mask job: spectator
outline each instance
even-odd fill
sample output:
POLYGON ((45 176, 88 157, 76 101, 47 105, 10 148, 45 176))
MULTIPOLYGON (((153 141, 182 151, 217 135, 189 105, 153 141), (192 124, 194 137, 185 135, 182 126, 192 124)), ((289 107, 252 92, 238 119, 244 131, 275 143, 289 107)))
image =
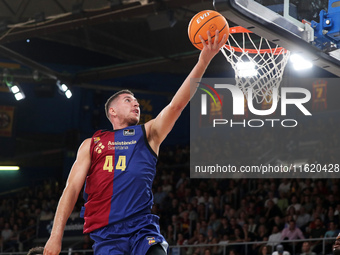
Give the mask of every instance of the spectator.
POLYGON ((236 210, 233 208, 229 206, 228 208, 226 205, 225 210, 223 214, 223 216, 228 218, 228 220, 231 220, 232 218, 236 218, 236 210))
POLYGON ((277 204, 278 200, 278 198, 274 196, 274 191, 269 191, 268 193, 268 197, 264 204, 265 208, 268 207, 268 201, 270 201, 270 200, 274 202, 275 206, 277 204))
POLYGON ((238 253, 235 249, 231 249, 231 251, 230 249, 228 255, 238 255, 238 253))
POLYGON ((255 237, 255 234, 251 232, 248 231, 249 227, 247 223, 245 223, 244 225, 243 223, 242 229, 243 231, 244 239, 246 242, 250 242, 254 241, 255 237))
POLYGON ((247 215, 245 211, 240 211, 239 216, 236 220, 238 225, 240 225, 242 228, 243 224, 245 224, 247 221, 247 215))
POLYGON ((278 245, 279 243, 280 245, 281 237, 282 233, 279 231, 279 227, 275 225, 274 225, 272 229, 272 231, 271 235, 269 235, 268 241, 267 245, 269 245, 273 247, 278 245))
POLYGON ((8 239, 7 243, 7 247, 12 249, 12 251, 21 251, 22 249, 22 243, 20 243, 20 235, 19 228, 17 224, 15 224, 13 225, 13 229, 12 236, 8 239))
POLYGON ((311 251, 311 246, 309 242, 303 242, 302 248, 302 252, 301 255, 316 255, 316 253, 311 251))
POLYGON ((196 194, 194 198, 198 199, 197 200, 198 205, 199 204, 204 203, 204 198, 202 194, 202 191, 198 188, 195 189, 195 194, 196 194))
POLYGON ((1 231, 2 241, 5 249, 9 248, 8 247, 7 242, 9 242, 11 237, 13 236, 13 231, 10 227, 10 224, 7 222, 5 222, 3 230, 1 231))
POLYGON ((286 214, 286 218, 288 217, 290 219, 294 219, 295 221, 297 217, 297 213, 296 210, 294 206, 291 206, 287 208, 286 214))
POLYGON ((5 222, 3 230, 1 231, 1 235, 3 239, 4 242, 5 240, 5 242, 11 238, 13 234, 13 230, 10 228, 10 224, 7 222, 5 222))
POLYGON ((290 194, 299 194, 300 192, 300 186, 297 180, 295 179, 291 181, 290 192, 290 194))
POLYGON ((259 242, 259 243, 253 244, 253 249, 254 253, 258 253, 260 246, 264 243, 260 243, 261 242, 268 241, 268 231, 265 225, 264 224, 260 224, 257 231, 255 234, 255 241, 259 242))
POLYGON ((211 250, 212 251, 212 255, 222 255, 223 253, 223 246, 222 248, 219 244, 218 246, 219 241, 218 238, 214 237, 216 238, 213 238, 212 244, 216 244, 216 246, 213 246, 211 250))
POLYGON ((290 220, 289 222, 289 226, 288 227, 283 229, 281 237, 281 240, 292 240, 301 239, 305 239, 305 238, 301 230, 296 226, 296 222, 294 220, 290 220))
POLYGON ((270 254, 269 250, 270 252, 270 247, 266 246, 267 245, 262 245, 259 250, 259 255, 268 255, 270 254))
POLYGON ((302 182, 300 182, 300 185, 299 183, 301 189, 304 194, 306 190, 310 190, 312 189, 314 185, 312 179, 308 178, 306 179, 302 182))
POLYGON ((229 236, 230 235, 232 231, 230 226, 226 217, 223 217, 221 221, 221 226, 219 231, 219 235, 223 237, 225 235, 229 236))
POLYGON ((201 220, 200 223, 199 233, 201 234, 202 233, 205 237, 207 234, 208 226, 206 221, 205 220, 201 220))
POLYGON ((208 244, 211 244, 213 242, 214 236, 214 232, 210 227, 207 231, 207 236, 206 240, 208 244))
POLYGON ((197 209, 198 219, 202 221, 202 220, 206 220, 208 215, 207 209, 204 203, 199 203, 197 209))
POLYGON ((268 221, 269 221, 273 220, 275 216, 277 216, 282 217, 282 213, 280 209, 272 200, 268 200, 267 205, 265 212, 265 216, 268 221))
POLYGON ((284 221, 283 223, 283 218, 279 216, 275 216, 273 220, 269 222, 268 221, 271 231, 273 227, 273 226, 277 226, 279 230, 279 231, 283 231, 282 230, 285 226, 284 221))
POLYGON ((237 224, 236 217, 235 219, 234 217, 230 219, 230 226, 231 232, 229 238, 230 239, 235 239, 234 237, 235 231, 234 231, 237 227, 240 231, 242 229, 240 225, 237 224))
POLYGON ((221 225, 221 222, 217 217, 216 213, 212 213, 209 219, 208 226, 212 229, 214 233, 218 233, 221 225))
POLYGON ((311 201, 310 195, 304 195, 303 198, 302 206, 309 215, 312 212, 313 208, 314 207, 312 202, 311 201))
POLYGON ((252 217, 248 217, 248 231, 252 233, 256 233, 255 232, 257 228, 257 223, 256 225, 254 217, 250 216, 252 217))
MULTIPOLYGON (((198 244, 200 245, 208 243, 206 242, 206 238, 204 234, 199 234, 199 238, 198 239, 194 244, 198 244)), ((198 246, 200 247, 194 248, 194 254, 202 254, 204 251, 206 247, 202 246, 198 246)))
POLYGON ((180 232, 177 234, 177 240, 176 244, 179 245, 183 245, 187 244, 188 240, 187 242, 187 239, 185 239, 183 234, 180 232))
POLYGON ((278 188, 278 190, 281 194, 281 192, 287 194, 289 193, 291 184, 289 180, 286 178, 284 178, 280 184, 278 188))
MULTIPOLYGON (((326 232, 326 230, 323 226, 321 219, 319 217, 315 219, 313 228, 311 228, 310 234, 310 238, 323 238, 326 232)), ((320 253, 322 250, 322 243, 319 239, 319 241, 315 241, 311 243, 312 250, 316 253, 320 253)))
POLYGON ((172 220, 171 224, 172 224, 175 234, 179 232, 180 232, 181 226, 181 222, 180 224, 179 217, 175 214, 171 217, 172 220))
POLYGON ((176 243, 174 236, 174 230, 172 225, 168 225, 166 235, 165 233, 165 237, 169 245, 175 245, 176 243))
MULTIPOLYGON (((184 238, 184 236, 182 233, 178 233, 177 236, 177 242, 176 244, 180 246, 180 245, 184 245, 188 244, 188 240, 184 238)), ((180 253, 181 255, 184 254, 182 255, 186 254, 187 248, 181 247, 180 249, 180 253)))
POLYGON ((280 194, 280 196, 277 203, 277 206, 280 208, 281 212, 285 212, 288 206, 288 199, 286 197, 286 193, 281 191, 280 194))
POLYGON ((336 237, 339 233, 339 229, 337 229, 337 225, 334 221, 330 221, 328 224, 328 229, 325 234, 324 237, 327 238, 332 237, 336 237))
POLYGON ((335 199, 334 194, 329 194, 327 197, 326 201, 325 202, 325 206, 326 208, 331 207, 334 209, 336 207, 337 203, 337 201, 335 199))
POLYGON ((290 254, 289 252, 284 250, 284 247, 280 244, 276 246, 276 251, 273 252, 272 255, 290 255, 290 254))
POLYGON ((187 211, 185 211, 181 213, 181 216, 179 220, 180 222, 180 230, 186 239, 190 237, 190 225, 189 212, 187 211))
POLYGON ((291 204, 288 206, 287 211, 292 207, 294 207, 295 211, 296 212, 298 213, 300 211, 301 205, 298 201, 298 199, 296 195, 294 193, 291 197, 291 204))
POLYGON ((188 184, 189 182, 190 184, 190 180, 187 176, 185 172, 182 172, 181 174, 181 178, 177 181, 176 185, 176 189, 178 189, 182 183, 188 184))
POLYGON ((187 206, 187 210, 189 213, 189 217, 190 221, 194 223, 198 220, 198 216, 197 212, 191 203, 188 203, 187 206))
POLYGON ((333 221, 333 222, 337 221, 338 223, 338 217, 334 215, 334 211, 335 212, 333 207, 331 206, 329 206, 327 212, 325 219, 325 225, 328 225, 328 223, 333 221))
POLYGON ((237 210, 236 213, 237 216, 240 217, 240 215, 243 211, 244 213, 246 212, 248 208, 248 204, 247 199, 243 198, 242 200, 241 198, 240 205, 237 210))
POLYGON ((154 203, 159 205, 161 206, 163 202, 163 201, 167 195, 166 192, 165 193, 162 189, 162 186, 158 186, 157 188, 157 192, 154 193, 154 203))
POLYGON ((304 233, 304 231, 306 227, 310 221, 311 216, 306 211, 305 207, 302 206, 300 209, 300 211, 296 219, 296 223, 297 227, 299 227, 304 233))
MULTIPOLYGON (((331 221, 328 225, 329 225, 328 230, 325 234, 325 238, 335 237, 339 235, 339 229, 337 229, 337 226, 335 222, 331 221)), ((328 240, 326 240, 325 246, 325 250, 326 254, 330 254, 331 253, 333 249, 332 250, 333 239, 332 241, 328 240)))
POLYGON ((244 242, 244 236, 243 231, 239 228, 234 228, 234 233, 231 235, 230 242, 237 243, 244 242))
POLYGON ((340 215, 340 203, 337 203, 334 213, 334 216, 338 217, 336 218, 339 219, 340 215))
POLYGON ((163 192, 164 192, 168 193, 172 191, 172 186, 169 182, 168 179, 164 179, 163 182, 163 184, 162 188, 163 192))
POLYGON ((222 206, 221 197, 215 196, 213 199, 213 210, 215 214, 216 212, 216 215, 220 216, 222 213, 222 206))

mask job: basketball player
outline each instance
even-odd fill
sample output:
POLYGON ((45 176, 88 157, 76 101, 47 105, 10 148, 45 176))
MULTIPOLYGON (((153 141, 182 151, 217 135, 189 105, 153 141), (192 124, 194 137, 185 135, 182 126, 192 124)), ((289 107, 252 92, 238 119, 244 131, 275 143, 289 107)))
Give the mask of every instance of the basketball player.
POLYGON ((191 97, 190 90, 190 79, 195 78, 201 78, 212 58, 218 53, 220 48, 226 43, 227 38, 225 34, 219 44, 219 34, 216 30, 214 44, 208 31, 208 43, 199 36, 204 46, 201 52, 197 63, 169 104, 161 111, 157 117, 142 125, 137 125, 140 117, 140 110, 138 101, 131 92, 127 90, 119 91, 108 99, 105 106, 106 114, 113 126, 113 131, 97 131, 92 138, 86 139, 79 148, 76 160, 68 177, 67 183, 58 205, 50 237, 44 248, 44 255, 57 255, 61 250, 62 238, 66 222, 72 211, 85 180, 84 195, 86 203, 82 213, 85 221, 84 226, 84 233, 89 233, 94 242, 93 248, 96 255, 165 255, 168 245, 159 230, 158 217, 149 213, 154 200, 151 190, 156 168, 157 157, 160 145, 170 131, 191 97))

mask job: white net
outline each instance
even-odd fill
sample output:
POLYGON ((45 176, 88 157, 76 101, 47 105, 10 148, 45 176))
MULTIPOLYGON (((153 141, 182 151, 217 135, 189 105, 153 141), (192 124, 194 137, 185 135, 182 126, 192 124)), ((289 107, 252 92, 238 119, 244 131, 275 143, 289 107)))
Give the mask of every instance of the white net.
POLYGON ((249 31, 241 27, 237 27, 233 28, 230 28, 230 34, 226 45, 221 50, 224 55, 235 71, 236 85, 241 89, 249 101, 248 90, 252 88, 252 97, 259 104, 265 100, 267 103, 271 102, 273 95, 273 89, 279 87, 282 80, 284 69, 289 58, 290 52, 287 50, 271 43, 266 38, 255 36, 249 31), (250 36, 253 35, 254 39, 250 36))

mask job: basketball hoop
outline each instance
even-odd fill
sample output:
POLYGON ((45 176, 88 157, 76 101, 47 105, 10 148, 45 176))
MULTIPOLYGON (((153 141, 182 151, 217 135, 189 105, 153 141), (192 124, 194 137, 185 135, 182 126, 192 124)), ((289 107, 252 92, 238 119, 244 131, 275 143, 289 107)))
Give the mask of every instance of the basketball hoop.
POLYGON ((248 100, 248 89, 252 89, 252 99, 256 99, 257 103, 261 104, 264 100, 269 103, 272 99, 273 95, 273 89, 279 87, 282 80, 283 73, 289 57, 290 53, 289 51, 270 42, 266 39, 262 37, 251 37, 252 32, 242 27, 238 26, 230 28, 230 33, 228 41, 221 50, 226 58, 231 64, 235 72, 236 85, 241 89, 248 100))

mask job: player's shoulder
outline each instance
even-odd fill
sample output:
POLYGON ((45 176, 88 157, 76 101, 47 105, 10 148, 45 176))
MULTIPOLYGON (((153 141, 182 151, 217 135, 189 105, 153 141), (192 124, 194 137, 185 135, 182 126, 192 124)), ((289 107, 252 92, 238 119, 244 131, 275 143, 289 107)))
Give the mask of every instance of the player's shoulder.
POLYGON ((92 138, 86 138, 81 144, 79 148, 80 150, 83 149, 90 148, 92 140, 92 138))

